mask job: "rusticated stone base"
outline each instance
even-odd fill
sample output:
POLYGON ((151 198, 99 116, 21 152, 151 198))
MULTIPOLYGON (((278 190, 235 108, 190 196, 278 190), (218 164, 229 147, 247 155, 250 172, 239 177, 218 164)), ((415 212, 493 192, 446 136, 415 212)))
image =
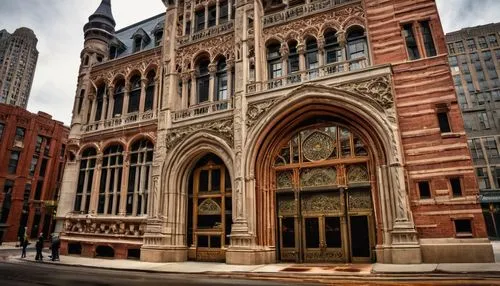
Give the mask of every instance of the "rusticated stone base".
POLYGON ((376 258, 378 263, 393 264, 418 264, 422 263, 422 259, 421 250, 419 245, 398 245, 400 246, 377 247, 376 251, 376 258))
POLYGON ((181 248, 163 247, 153 247, 143 246, 141 249, 141 261, 148 262, 183 262, 188 260, 188 251, 186 247, 181 248))
POLYGON ((422 258, 424 263, 490 263, 495 262, 495 260, 492 246, 488 239, 484 238, 474 239, 455 239, 452 238, 448 239, 421 239, 422 258))
POLYGON ((276 263, 276 258, 275 251, 271 249, 255 249, 229 248, 226 252, 226 263, 236 265, 255 265, 276 263))

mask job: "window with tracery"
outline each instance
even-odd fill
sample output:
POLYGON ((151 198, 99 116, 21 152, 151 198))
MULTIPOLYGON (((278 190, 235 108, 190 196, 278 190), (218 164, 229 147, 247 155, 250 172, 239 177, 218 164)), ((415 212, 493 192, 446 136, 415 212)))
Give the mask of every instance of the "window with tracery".
POLYGON ((123 169, 123 147, 120 145, 114 145, 107 148, 104 152, 102 164, 101 175, 99 189, 99 198, 97 212, 98 214, 109 215, 116 215, 119 209, 120 199, 121 182, 123 169))
POLYGON ((82 152, 80 163, 76 194, 74 206, 74 211, 84 213, 88 213, 89 207, 95 168, 96 167, 97 153, 94 148, 88 148, 82 152))
MULTIPOLYGON (((365 57, 367 57, 367 45, 365 32, 361 27, 357 27, 348 32, 347 37, 347 52, 348 60, 353 60, 365 57)), ((351 69, 357 69, 361 68, 360 63, 351 63, 351 69)))
POLYGON ((126 203, 126 214, 133 216, 141 216, 147 214, 147 208, 148 196, 151 189, 151 173, 153 158, 154 145, 147 139, 137 141, 133 144, 130 153, 130 162, 128 183, 126 203))
POLYGON ((116 85, 115 89, 114 98, 113 113, 113 117, 122 114, 124 96, 125 88, 125 84, 123 80, 120 80, 116 85))
POLYGON ((288 73, 291 73, 298 72, 300 68, 299 61, 299 56, 297 46, 297 41, 293 40, 288 43, 289 52, 288 59, 288 73))
POLYGON ((155 73, 154 71, 150 71, 147 75, 147 79, 146 96, 145 101, 144 108, 145 112, 153 109, 154 100, 155 88, 155 73))
POLYGON ((278 78, 282 76, 282 64, 280 50, 280 45, 279 43, 276 43, 268 45, 267 50, 268 71, 269 77, 270 79, 274 79, 278 78))
POLYGON ((198 74, 197 75, 197 87, 198 103, 202 103, 208 101, 209 99, 209 89, 210 91, 209 84, 210 80, 209 67, 210 61, 206 58, 204 58, 199 60, 197 70, 198 74))
POLYGON ((136 75, 131 78, 130 83, 130 91, 129 98, 128 113, 138 112, 141 98, 141 77, 138 75, 136 75))
POLYGON ((337 39, 336 32, 332 30, 329 30, 324 33, 325 43, 325 63, 327 64, 344 61, 343 60, 342 50, 339 44, 337 39))
POLYGON ((216 101, 220 101, 227 100, 228 98, 228 77, 226 61, 224 58, 223 58, 218 61, 217 67, 216 80, 216 101))

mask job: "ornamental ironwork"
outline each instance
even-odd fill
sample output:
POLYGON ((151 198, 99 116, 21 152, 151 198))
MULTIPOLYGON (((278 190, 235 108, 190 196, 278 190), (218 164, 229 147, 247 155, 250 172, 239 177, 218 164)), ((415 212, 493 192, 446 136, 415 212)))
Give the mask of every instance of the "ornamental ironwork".
POLYGON ((303 187, 312 187, 327 186, 336 185, 337 181, 337 171, 335 167, 327 167, 323 168, 303 169, 300 175, 300 185, 303 187))

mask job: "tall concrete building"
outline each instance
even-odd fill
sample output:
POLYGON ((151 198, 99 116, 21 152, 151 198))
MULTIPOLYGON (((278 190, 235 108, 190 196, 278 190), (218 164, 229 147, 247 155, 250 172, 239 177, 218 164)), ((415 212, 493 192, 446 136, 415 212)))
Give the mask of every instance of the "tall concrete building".
POLYGON ((480 200, 487 225, 489 236, 500 239, 500 156, 499 152, 500 140, 500 23, 467 28, 446 35, 446 40, 448 47, 449 59, 459 104, 465 123, 465 128, 468 138, 468 143, 474 164, 480 190, 480 200))
POLYGON ((478 187, 449 67, 445 39, 434 0, 296 0, 292 1, 224 0, 164 0, 166 12, 116 31, 109 0, 104 0, 84 27, 84 38, 68 148, 70 153, 65 169, 57 217, 60 222, 62 252, 92 257, 139 258, 144 261, 223 261, 232 264, 351 262, 413 263, 494 261, 478 199, 478 187))
POLYGON ((13 34, 9 34, 5 29, 0 31, 0 103, 8 104, 26 108, 28 103, 38 57, 38 53, 36 46, 38 41, 33 31, 30 29, 23 27, 16 30, 13 34))

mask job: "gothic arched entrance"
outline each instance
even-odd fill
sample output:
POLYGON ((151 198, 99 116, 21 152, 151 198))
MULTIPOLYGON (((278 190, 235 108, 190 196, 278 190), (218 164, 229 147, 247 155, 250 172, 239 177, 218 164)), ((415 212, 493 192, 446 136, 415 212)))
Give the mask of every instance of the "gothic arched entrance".
POLYGON ((229 236, 231 228, 232 216, 232 196, 231 179, 227 168, 222 160, 214 154, 208 154, 199 160, 196 164, 191 174, 189 182, 188 191, 187 237, 188 255, 189 260, 204 261, 225 261, 225 252, 230 243, 229 236))
POLYGON ((306 262, 369 262, 374 259, 375 233, 375 223, 372 199, 372 189, 374 185, 373 167, 370 159, 369 148, 359 136, 344 125, 335 123, 318 123, 304 127, 287 139, 276 150, 273 164, 275 201, 277 259, 281 261, 306 262))

